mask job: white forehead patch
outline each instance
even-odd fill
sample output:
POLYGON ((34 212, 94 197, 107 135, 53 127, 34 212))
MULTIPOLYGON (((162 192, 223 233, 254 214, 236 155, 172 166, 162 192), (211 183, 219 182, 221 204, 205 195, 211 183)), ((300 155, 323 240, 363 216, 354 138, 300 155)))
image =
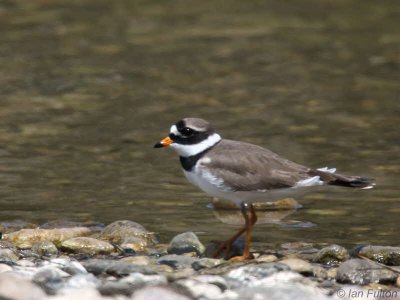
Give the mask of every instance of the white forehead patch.
POLYGON ((171 133, 175 135, 179 135, 179 133, 177 129, 176 125, 172 125, 170 129, 170 133, 171 133))

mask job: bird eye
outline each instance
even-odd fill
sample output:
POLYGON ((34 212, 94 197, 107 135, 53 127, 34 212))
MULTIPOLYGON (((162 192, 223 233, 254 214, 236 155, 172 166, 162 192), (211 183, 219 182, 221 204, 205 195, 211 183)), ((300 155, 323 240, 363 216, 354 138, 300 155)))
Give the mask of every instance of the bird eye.
POLYGON ((193 134, 194 132, 194 130, 188 127, 185 127, 181 129, 181 133, 184 135, 188 136, 193 134))

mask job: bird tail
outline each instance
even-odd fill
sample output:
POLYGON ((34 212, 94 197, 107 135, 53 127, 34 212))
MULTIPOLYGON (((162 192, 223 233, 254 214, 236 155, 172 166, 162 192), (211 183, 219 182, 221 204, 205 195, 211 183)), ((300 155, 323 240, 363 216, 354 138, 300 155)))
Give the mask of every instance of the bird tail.
POLYGON ((309 174, 313 176, 319 176, 320 178, 325 184, 330 185, 349 187, 356 188, 367 189, 372 189, 375 185, 375 180, 372 178, 360 176, 348 176, 334 173, 334 169, 333 171, 326 168, 321 169, 311 170, 310 169, 309 174))

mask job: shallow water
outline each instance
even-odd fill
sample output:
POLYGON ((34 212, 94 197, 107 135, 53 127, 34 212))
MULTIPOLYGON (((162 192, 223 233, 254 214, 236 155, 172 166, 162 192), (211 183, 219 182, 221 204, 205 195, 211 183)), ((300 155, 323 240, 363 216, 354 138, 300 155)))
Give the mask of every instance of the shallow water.
POLYGON ((398 30, 400 17, 398 1, 268 1, 262 2, 220 1, 5 1, 0 4, 0 205, 0 220, 22 219, 38 223, 59 219, 84 221, 89 220, 106 223, 119 219, 132 219, 159 233, 160 240, 165 241, 178 232, 195 230, 204 240, 225 238, 238 227, 220 222, 207 206, 210 198, 188 184, 181 173, 176 155, 167 149, 152 149, 152 145, 167 134, 170 125, 184 116, 199 116, 211 120, 223 136, 259 144, 300 163, 315 167, 334 166, 342 173, 375 176, 378 186, 373 190, 330 189, 309 194, 297 200, 305 207, 282 219, 282 224, 263 224, 256 227, 255 242, 272 245, 296 241, 338 243, 348 245, 372 243, 398 245, 400 160, 399 155, 400 87, 399 83, 400 37, 398 30), (293 220, 318 225, 311 227, 283 225, 293 220))

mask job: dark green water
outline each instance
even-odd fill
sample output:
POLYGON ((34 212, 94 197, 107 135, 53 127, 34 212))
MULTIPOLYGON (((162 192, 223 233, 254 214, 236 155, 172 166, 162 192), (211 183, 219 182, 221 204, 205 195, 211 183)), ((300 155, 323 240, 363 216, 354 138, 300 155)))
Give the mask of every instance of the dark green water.
POLYGON ((84 221, 89 220, 106 223, 119 219, 132 219, 158 233, 163 242, 177 233, 190 230, 198 233, 203 240, 223 239, 237 227, 221 223, 207 206, 210 198, 188 184, 181 173, 176 155, 172 151, 152 149, 152 145, 166 134, 171 124, 185 116, 199 116, 211 120, 223 136, 259 144, 300 163, 315 167, 334 166, 342 173, 375 176, 378 186, 373 190, 363 191, 336 189, 313 193, 298 199, 305 207, 284 218, 283 223, 293 220, 317 224, 311 228, 291 228, 272 224, 259 225, 255 232, 255 241, 272 245, 295 241, 339 243, 350 245, 361 243, 399 244, 400 118, 400 20, 399 1, 328 0, 274 1, 43 1, 1 1, 0 10, 0 221, 19 219, 40 223, 61 219, 84 221))

